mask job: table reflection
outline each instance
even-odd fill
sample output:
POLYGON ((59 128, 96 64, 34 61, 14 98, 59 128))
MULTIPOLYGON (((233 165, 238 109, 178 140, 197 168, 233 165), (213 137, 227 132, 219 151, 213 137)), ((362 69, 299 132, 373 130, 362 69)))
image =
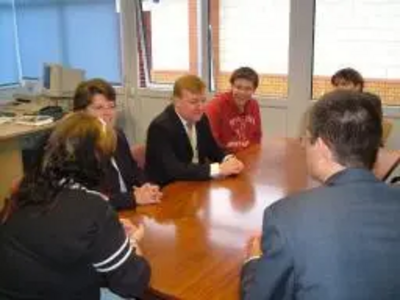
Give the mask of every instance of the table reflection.
POLYGON ((317 185, 307 176, 305 152, 298 141, 287 139, 272 140, 261 147, 254 147, 237 155, 245 164, 245 171, 237 177, 201 182, 181 182, 170 185, 163 190, 164 196, 161 204, 147 207, 139 207, 136 214, 132 212, 126 212, 121 215, 144 223, 146 228, 142 245, 145 255, 151 263, 153 271, 151 286, 164 294, 183 299, 238 299, 238 281, 240 268, 243 262, 244 246, 250 234, 261 229, 264 208, 288 195, 317 185))

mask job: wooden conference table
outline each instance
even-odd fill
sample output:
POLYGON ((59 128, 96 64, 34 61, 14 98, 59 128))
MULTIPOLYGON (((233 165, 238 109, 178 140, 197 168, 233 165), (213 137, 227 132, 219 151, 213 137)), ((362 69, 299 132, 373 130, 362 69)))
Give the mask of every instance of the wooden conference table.
POLYGON ((138 208, 138 215, 131 211, 120 214, 137 222, 140 218, 145 225, 145 236, 141 244, 145 257, 149 260, 152 270, 151 286, 156 291, 172 299, 239 299, 239 276, 244 256, 244 247, 249 236, 255 232, 261 230, 263 211, 265 207, 282 197, 315 185, 306 173, 305 152, 296 140, 279 139, 264 144, 262 148, 256 147, 249 149, 238 155, 246 167, 244 173, 236 177, 205 182, 179 182, 166 187, 163 191, 164 195, 161 205, 138 208))

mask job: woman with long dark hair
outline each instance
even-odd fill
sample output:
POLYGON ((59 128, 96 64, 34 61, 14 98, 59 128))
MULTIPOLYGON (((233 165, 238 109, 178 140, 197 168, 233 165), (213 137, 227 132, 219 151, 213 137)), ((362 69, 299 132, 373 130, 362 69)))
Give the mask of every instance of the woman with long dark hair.
POLYGON ((23 179, 17 191, 12 198, 15 209, 0 227, 0 299, 100 299, 100 282, 104 283, 112 292, 126 298, 141 297, 149 282, 150 268, 145 259, 139 255, 140 251, 137 245, 127 237, 116 213, 108 203, 107 197, 98 191, 104 175, 104 166, 113 154, 116 146, 115 132, 96 118, 85 113, 74 113, 63 120, 57 125, 47 142, 43 153, 36 165, 23 179))

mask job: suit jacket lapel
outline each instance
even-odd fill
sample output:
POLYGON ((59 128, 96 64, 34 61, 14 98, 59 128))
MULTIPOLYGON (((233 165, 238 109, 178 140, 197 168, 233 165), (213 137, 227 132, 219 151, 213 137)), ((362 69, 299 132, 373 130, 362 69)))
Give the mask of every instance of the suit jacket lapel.
POLYGON ((174 108, 172 104, 167 108, 168 113, 171 115, 171 119, 173 120, 174 124, 174 128, 176 128, 176 132, 178 140, 179 143, 183 143, 185 145, 181 145, 187 149, 186 153, 189 153, 189 160, 191 161, 193 158, 193 152, 191 144, 185 128, 181 121, 179 117, 176 113, 174 108))
POLYGON ((198 123, 197 121, 195 128, 196 126, 197 144, 198 158, 200 163, 204 163, 204 152, 202 146, 206 145, 202 141, 202 136, 203 138, 202 131, 202 126, 201 121, 202 123, 201 119, 198 123))

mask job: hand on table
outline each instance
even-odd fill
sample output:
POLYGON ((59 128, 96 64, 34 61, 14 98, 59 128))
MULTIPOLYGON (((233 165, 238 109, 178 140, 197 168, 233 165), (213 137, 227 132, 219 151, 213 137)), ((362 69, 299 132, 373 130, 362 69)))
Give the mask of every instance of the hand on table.
POLYGON ((133 191, 136 201, 137 204, 142 205, 151 204, 155 204, 160 203, 160 200, 162 196, 162 192, 160 190, 159 186, 147 183, 146 183, 140 187, 134 187, 134 191, 133 191))
POLYGON ((246 245, 246 252, 245 257, 246 261, 252 258, 257 258, 261 256, 263 254, 261 248, 261 233, 256 233, 249 239, 246 245))
POLYGON ((236 175, 242 172, 242 171, 244 167, 243 163, 234 156, 232 156, 234 155, 230 156, 226 159, 220 164, 220 172, 222 176, 225 176, 236 175))
POLYGON ((120 218, 120 221, 123 226, 127 236, 128 236, 130 240, 131 246, 135 248, 135 251, 137 255, 142 255, 142 252, 139 246, 139 242, 143 239, 144 235, 144 228, 143 224, 136 225, 132 223, 129 219, 124 218, 120 218))

